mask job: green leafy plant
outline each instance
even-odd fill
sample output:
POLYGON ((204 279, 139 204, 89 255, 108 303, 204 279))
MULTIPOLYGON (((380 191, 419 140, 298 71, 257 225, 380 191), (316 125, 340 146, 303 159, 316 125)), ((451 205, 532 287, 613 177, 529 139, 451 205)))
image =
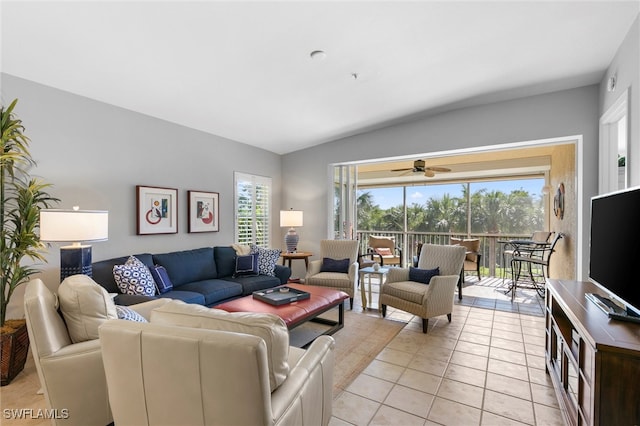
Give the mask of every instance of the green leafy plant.
POLYGON ((0 180, 1 185, 0 194, 0 270, 2 287, 0 293, 0 326, 5 327, 7 306, 15 289, 28 280, 30 276, 38 272, 37 263, 46 261, 41 251, 46 247, 40 240, 37 231, 39 227, 39 214, 41 209, 48 208, 59 200, 49 195, 46 191, 51 185, 38 178, 30 176, 29 170, 36 165, 29 151, 30 140, 24 133, 24 127, 21 120, 15 117, 14 110, 18 100, 16 98, 8 107, 0 106, 1 125, 0 180), (32 262, 23 262, 26 258, 32 262))

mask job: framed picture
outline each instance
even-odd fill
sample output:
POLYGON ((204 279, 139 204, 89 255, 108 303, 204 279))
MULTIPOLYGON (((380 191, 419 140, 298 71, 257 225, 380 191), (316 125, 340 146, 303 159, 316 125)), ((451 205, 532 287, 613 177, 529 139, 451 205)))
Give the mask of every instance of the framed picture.
POLYGON ((142 186, 136 186, 137 209, 137 235, 158 234, 178 233, 178 208, 177 199, 178 193, 177 189, 156 187, 142 186))
POLYGON ((219 193, 215 192, 188 191, 188 219, 189 233, 208 232, 215 232, 219 231, 219 193))

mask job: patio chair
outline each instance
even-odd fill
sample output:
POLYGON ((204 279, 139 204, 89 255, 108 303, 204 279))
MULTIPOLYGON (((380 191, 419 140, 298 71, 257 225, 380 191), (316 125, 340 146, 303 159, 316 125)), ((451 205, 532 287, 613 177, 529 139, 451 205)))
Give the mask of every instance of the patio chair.
POLYGON ((469 271, 477 273, 478 281, 481 281, 480 265, 481 261, 480 244, 480 239, 475 238, 471 239, 463 239, 452 237, 450 237, 450 245, 459 245, 465 247, 466 251, 467 251, 461 275, 462 282, 465 283, 465 272, 469 271))
POLYGON ((381 260, 380 263, 381 266, 402 266, 402 251, 400 247, 396 245, 394 238, 390 237, 376 236, 370 236, 368 244, 369 246, 368 253, 374 253, 379 255, 381 260))
POLYGON ((549 269, 550 261, 559 240, 564 237, 564 233, 556 233, 554 239, 550 242, 541 242, 531 245, 521 245, 516 247, 511 261, 512 277, 512 284, 510 289, 512 300, 514 299, 517 288, 518 282, 523 275, 527 274, 531 284, 540 296, 544 296, 545 286, 545 279, 549 277, 549 269))
MULTIPOLYGON (((506 276, 512 276, 511 261, 514 255, 515 250, 517 246, 516 242, 503 241, 504 244, 502 254, 502 259, 503 271, 502 276, 503 286, 506 276)), ((548 242, 550 238, 554 233, 550 231, 534 231, 530 237, 529 241, 534 242, 544 243, 548 242)), ((526 241, 525 239, 520 241, 526 241)))

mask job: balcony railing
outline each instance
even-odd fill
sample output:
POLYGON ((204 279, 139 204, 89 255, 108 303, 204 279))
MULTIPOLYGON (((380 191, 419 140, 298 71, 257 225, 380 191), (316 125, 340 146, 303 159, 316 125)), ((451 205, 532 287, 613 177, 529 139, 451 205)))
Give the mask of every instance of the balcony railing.
POLYGON ((502 256, 503 245, 498 241, 527 238, 532 234, 503 234, 505 233, 491 234, 486 233, 480 234, 472 234, 468 235, 457 233, 419 232, 360 231, 357 232, 360 253, 366 253, 368 249, 368 240, 370 235, 389 237, 393 238, 398 246, 402 249, 404 267, 407 267, 412 264, 413 257, 418 255, 417 248, 419 243, 442 244, 449 245, 451 237, 460 238, 480 238, 480 254, 481 252, 480 266, 484 276, 501 276, 504 266, 502 256))

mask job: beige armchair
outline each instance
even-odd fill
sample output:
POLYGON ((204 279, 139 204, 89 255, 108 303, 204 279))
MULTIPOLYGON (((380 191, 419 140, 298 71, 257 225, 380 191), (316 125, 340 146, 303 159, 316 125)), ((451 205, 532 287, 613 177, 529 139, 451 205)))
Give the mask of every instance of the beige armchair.
MULTIPOLYGON (((26 284, 24 299, 24 307, 32 354, 48 408, 57 410, 60 418, 52 420, 52 424, 66 425, 103 426, 113 421, 108 400, 107 387, 103 365, 100 343, 98 339, 84 341, 79 343, 73 343, 63 319, 58 311, 57 298, 44 284, 40 279, 34 279, 26 284)), ((167 302, 162 300, 157 300, 130 307, 149 319, 150 310, 167 302)))
POLYGON ((410 280, 410 270, 406 268, 391 268, 388 273, 386 282, 381 288, 380 301, 382 308, 382 315, 386 317, 386 309, 388 305, 418 316, 422 318, 422 324, 423 332, 427 334, 428 318, 446 314, 450 323, 452 314, 455 289, 459 279, 466 253, 466 249, 462 246, 423 244, 418 263, 418 268, 425 269, 432 269, 439 267, 440 275, 432 277, 428 284, 417 282, 410 280))
POLYGON ((328 425, 331 415, 334 340, 329 336, 319 336, 307 350, 291 347, 287 357, 290 368, 288 375, 274 391, 270 392, 268 350, 265 340, 255 335, 199 328, 158 324, 152 319, 152 323, 138 323, 114 319, 103 324, 99 329, 110 399, 115 422, 117 426, 176 425, 328 425))
POLYGON ((305 280, 305 284, 310 285, 330 287, 346 292, 350 298, 350 308, 353 309, 353 300, 358 279, 358 240, 322 240, 320 243, 320 260, 314 260, 310 262, 305 280), (336 260, 349 259, 348 272, 329 272, 323 271, 323 259, 326 258, 336 260))

